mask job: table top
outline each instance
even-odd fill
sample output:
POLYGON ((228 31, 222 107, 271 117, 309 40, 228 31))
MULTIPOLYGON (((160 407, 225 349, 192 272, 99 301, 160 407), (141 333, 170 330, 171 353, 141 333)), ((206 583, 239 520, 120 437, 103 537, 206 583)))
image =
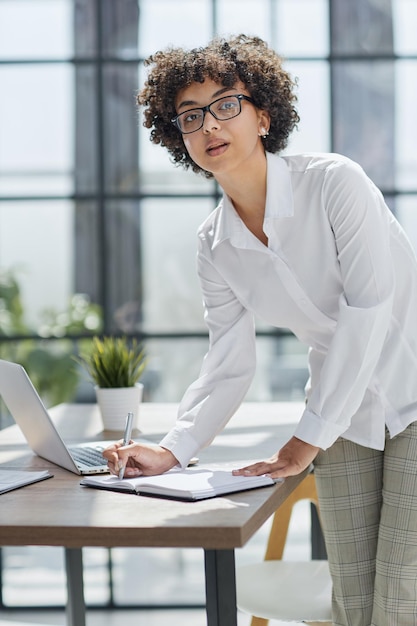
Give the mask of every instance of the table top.
MULTIPOLYGON (((54 478, 0 495, 0 545, 53 545, 77 548, 86 546, 127 547, 159 546, 164 547, 201 547, 207 549, 226 549, 242 547, 279 506, 302 479, 303 475, 286 479, 282 484, 191 503, 97 490, 80 486, 81 477, 48 462, 32 453, 16 425, 0 431, 0 468, 33 469, 49 469, 54 478)), ((291 435, 303 408, 301 403, 244 403, 221 434, 199 456, 201 463, 216 462, 229 462, 235 467, 249 461, 265 458, 277 450, 291 435)), ((120 434, 101 431, 98 407, 92 404, 63 404, 51 410, 50 414, 62 437, 68 442, 119 438, 120 434)), ((143 403, 140 409, 140 434, 136 433, 135 439, 140 441, 140 435, 157 443, 175 421, 177 404, 143 403)))

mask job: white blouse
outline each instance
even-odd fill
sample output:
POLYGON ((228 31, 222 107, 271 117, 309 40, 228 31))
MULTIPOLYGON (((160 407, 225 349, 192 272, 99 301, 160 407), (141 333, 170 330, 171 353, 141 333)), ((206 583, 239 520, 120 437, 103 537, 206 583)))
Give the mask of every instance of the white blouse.
POLYGON ((269 247, 264 246, 246 227, 226 196, 199 229, 198 267, 210 340, 199 378, 187 390, 180 405, 176 425, 161 442, 184 465, 222 429, 241 403, 253 378, 256 363, 254 316, 258 317, 270 325, 288 328, 309 347, 310 378, 306 390, 307 403, 294 434, 302 440, 326 450, 340 435, 361 445, 383 450, 386 425, 392 437, 417 418, 417 260, 406 235, 386 205, 380 192, 355 162, 336 154, 307 154, 283 157, 267 153, 267 192, 264 225, 269 247))

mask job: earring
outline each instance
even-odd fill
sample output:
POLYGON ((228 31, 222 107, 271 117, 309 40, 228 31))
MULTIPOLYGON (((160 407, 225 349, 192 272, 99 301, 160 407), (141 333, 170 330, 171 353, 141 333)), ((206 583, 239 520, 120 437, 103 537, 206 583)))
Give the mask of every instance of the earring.
POLYGON ((260 131, 261 132, 257 135, 262 137, 262 139, 266 139, 268 137, 269 133, 265 128, 261 128, 260 131))

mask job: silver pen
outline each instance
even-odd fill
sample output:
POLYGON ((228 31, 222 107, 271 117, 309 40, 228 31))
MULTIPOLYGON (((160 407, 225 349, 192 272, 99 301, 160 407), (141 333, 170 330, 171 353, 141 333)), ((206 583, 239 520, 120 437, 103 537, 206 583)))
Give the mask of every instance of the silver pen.
MULTIPOLYGON (((129 412, 127 415, 125 429, 123 439, 123 443, 122 445, 124 446, 128 445, 131 439, 132 430, 133 422, 133 413, 129 412)), ((123 479, 125 470, 125 466, 124 466, 119 469, 119 473, 118 477, 120 480, 123 479)))

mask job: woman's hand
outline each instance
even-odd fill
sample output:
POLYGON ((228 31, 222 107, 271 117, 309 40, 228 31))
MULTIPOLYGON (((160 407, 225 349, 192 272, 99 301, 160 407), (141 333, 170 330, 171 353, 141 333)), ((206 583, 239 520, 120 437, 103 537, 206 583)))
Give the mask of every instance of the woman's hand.
POLYGON ((176 457, 168 450, 160 446, 143 444, 131 442, 127 445, 123 446, 121 441, 110 446, 103 451, 103 455, 107 461, 109 469, 112 474, 118 475, 121 468, 125 466, 124 477, 131 478, 143 475, 157 475, 165 472, 179 463, 176 457))
POLYGON ((292 437, 281 449, 268 460, 256 463, 233 471, 234 475, 257 475, 268 474, 273 478, 283 478, 299 474, 310 465, 319 452, 320 448, 316 447, 301 440, 296 437, 292 437))

